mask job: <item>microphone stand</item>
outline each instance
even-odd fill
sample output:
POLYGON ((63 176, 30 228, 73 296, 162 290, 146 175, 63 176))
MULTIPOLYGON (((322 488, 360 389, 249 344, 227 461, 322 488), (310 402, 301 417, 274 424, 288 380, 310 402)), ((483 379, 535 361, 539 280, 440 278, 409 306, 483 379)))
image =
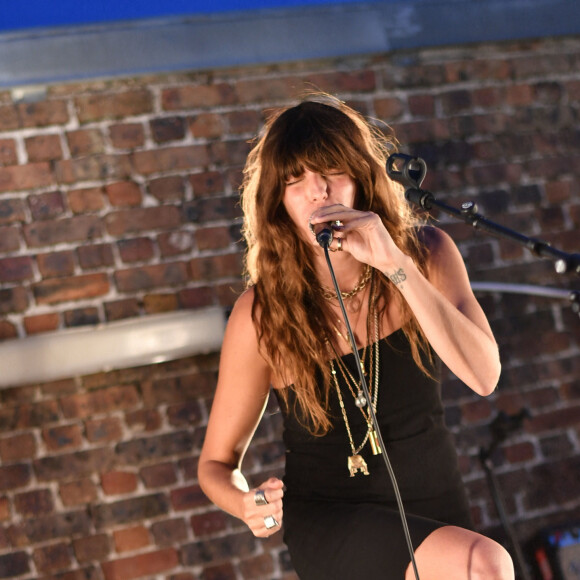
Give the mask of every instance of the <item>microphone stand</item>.
MULTIPOLYGON (((554 267, 557 274, 574 273, 580 276, 580 253, 570 254, 554 248, 544 241, 529 237, 491 221, 479 213, 477 205, 471 201, 466 202, 461 205, 461 209, 454 208, 438 200, 429 192, 420 188, 426 174, 426 165, 423 159, 399 153, 394 153, 388 158, 386 167, 388 176, 405 187, 405 197, 408 201, 418 205, 425 210, 429 210, 433 207, 437 207, 446 213, 471 225, 476 229, 481 230, 496 236, 509 239, 518 242, 539 258, 546 258, 555 260, 554 267)), ((574 311, 580 315, 580 291, 572 291, 569 296, 574 311)))
MULTIPOLYGON (((554 248, 544 241, 529 237, 488 220, 478 212, 477 204, 470 201, 463 203, 459 210, 438 200, 429 192, 420 188, 426 174, 426 163, 420 158, 395 152, 387 159, 387 176, 405 186, 405 199, 428 211, 434 206, 474 227, 496 236, 509 239, 520 243, 539 258, 549 258, 555 260, 555 270, 559 275, 571 272, 580 275, 580 253, 569 254, 554 248)), ((497 480, 494 474, 490 457, 493 451, 506 437, 508 432, 518 427, 523 419, 529 416, 527 410, 523 410, 519 415, 510 418, 500 414, 491 425, 494 437, 489 449, 480 449, 479 458, 486 475, 498 513, 512 545, 518 570, 523 580, 528 580, 529 576, 522 553, 513 529, 510 524, 502 501, 497 480)), ((570 291, 569 297, 573 311, 580 315, 580 291, 570 291)))
POLYGON ((317 242, 324 250, 326 260, 344 321, 357 368, 362 390, 367 401, 367 405, 372 426, 376 433, 384 461, 392 484, 396 499, 410 559, 416 580, 420 580, 412 543, 401 496, 395 474, 390 461, 373 405, 368 386, 364 375, 354 335, 349 320, 330 258, 329 247, 333 239, 333 232, 331 228, 325 225, 316 235, 317 242))

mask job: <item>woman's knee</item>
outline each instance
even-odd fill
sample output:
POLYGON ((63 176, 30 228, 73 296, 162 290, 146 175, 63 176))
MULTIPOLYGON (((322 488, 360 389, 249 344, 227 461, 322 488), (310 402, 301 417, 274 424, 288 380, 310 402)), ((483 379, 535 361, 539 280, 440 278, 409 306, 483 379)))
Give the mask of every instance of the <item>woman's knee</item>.
POLYGON ((506 549, 498 543, 484 536, 479 536, 473 540, 470 548, 469 561, 470 578, 484 580, 513 580, 514 576, 514 571, 512 559, 506 549))
MULTIPOLYGON (((514 580, 513 563, 507 551, 498 543, 491 539, 471 531, 452 526, 446 526, 437 530, 427 537, 415 552, 421 580, 464 580, 468 578, 472 580, 514 580)), ((411 566, 408 567, 405 579, 411 580, 415 577, 411 566)))

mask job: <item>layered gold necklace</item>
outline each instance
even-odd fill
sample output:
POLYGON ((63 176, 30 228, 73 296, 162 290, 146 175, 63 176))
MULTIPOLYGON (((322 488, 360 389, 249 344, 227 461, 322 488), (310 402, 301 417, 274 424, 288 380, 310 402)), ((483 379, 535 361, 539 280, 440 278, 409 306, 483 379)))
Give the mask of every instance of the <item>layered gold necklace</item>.
MULTIPOLYGON (((348 458, 347 463, 351 478, 358 473, 369 475, 368 466, 360 453, 368 440, 373 454, 377 455, 382 452, 376 431, 373 425, 371 412, 367 409, 369 402, 366 398, 361 383, 355 379, 332 343, 330 343, 336 359, 330 359, 330 368, 333 382, 335 387, 347 433, 352 454, 348 458), (361 443, 357 446, 355 445, 337 376, 337 367, 342 375, 350 393, 353 397, 355 404, 362 414, 367 426, 367 431, 361 443)), ((378 313, 374 297, 374 292, 371 292, 367 322, 367 344, 362 351, 361 370, 365 373, 364 363, 368 352, 369 364, 369 381, 370 385, 369 392, 372 408, 376 412, 378 399, 379 373, 379 336, 378 313), (370 333, 370 322, 372 318, 374 328, 374 342, 369 345, 370 333)))
MULTIPOLYGON (((353 289, 349 291, 341 291, 341 297, 345 303, 346 308, 351 312, 355 312, 359 311, 362 304, 361 299, 357 295, 366 288, 367 285, 371 278, 372 272, 372 268, 367 264, 366 264, 359 280, 353 289)), ((336 293, 332 290, 323 286, 321 287, 322 295, 326 301, 331 301, 337 299, 336 293)))

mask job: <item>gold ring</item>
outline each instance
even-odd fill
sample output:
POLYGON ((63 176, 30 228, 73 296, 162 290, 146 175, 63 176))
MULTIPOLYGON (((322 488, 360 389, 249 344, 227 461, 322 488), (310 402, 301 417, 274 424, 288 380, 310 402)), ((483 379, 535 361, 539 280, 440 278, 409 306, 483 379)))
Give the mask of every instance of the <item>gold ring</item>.
POLYGON ((337 238, 337 251, 342 251, 342 240, 341 238, 337 238))

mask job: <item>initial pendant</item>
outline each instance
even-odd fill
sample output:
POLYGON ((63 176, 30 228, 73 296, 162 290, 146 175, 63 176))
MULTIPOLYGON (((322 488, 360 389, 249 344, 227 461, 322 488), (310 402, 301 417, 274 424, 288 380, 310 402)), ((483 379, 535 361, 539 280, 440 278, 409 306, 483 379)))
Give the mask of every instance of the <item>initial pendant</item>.
POLYGON ((369 475, 368 467, 363 457, 357 453, 352 456, 348 457, 348 468, 350 473, 350 477, 354 477, 359 471, 365 475, 369 475))

